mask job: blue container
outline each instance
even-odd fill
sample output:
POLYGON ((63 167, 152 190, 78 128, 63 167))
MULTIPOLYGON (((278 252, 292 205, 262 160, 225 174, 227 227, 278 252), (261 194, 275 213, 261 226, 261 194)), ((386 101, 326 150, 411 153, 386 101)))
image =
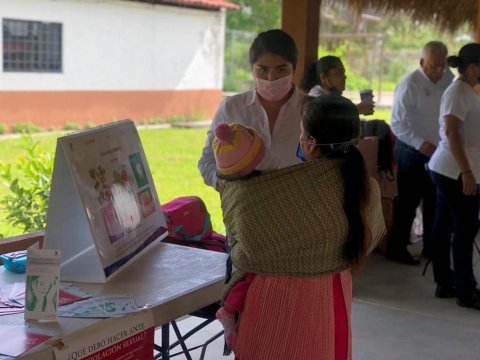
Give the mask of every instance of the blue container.
POLYGON ((26 269, 27 255, 27 251, 19 251, 17 252, 9 253, 0 255, 0 259, 1 259, 6 270, 16 273, 25 273, 26 269))

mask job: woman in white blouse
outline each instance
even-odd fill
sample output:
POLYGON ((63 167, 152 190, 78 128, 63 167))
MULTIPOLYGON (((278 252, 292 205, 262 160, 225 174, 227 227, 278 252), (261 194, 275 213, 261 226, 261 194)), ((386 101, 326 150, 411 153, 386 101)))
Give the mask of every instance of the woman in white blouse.
POLYGON ((458 56, 450 56, 447 61, 450 67, 458 67, 459 76, 446 90, 442 98, 440 112, 440 142, 428 165, 437 190, 436 212, 432 235, 433 242, 432 256, 435 280, 437 284, 436 296, 442 298, 457 296, 457 305, 464 307, 469 307, 480 310, 480 294, 476 287, 476 280, 473 273, 472 257, 473 253, 473 242, 478 231, 479 216, 480 146, 480 97, 473 87, 479 84, 480 74, 480 43, 470 43, 461 48, 458 56), (450 235, 453 229, 452 249, 453 253, 453 273, 450 267, 450 235))
POLYGON ((287 33, 282 30, 275 29, 260 33, 253 42, 250 48, 249 59, 255 84, 255 90, 249 91, 226 98, 220 105, 211 124, 198 166, 202 176, 206 184, 216 188, 217 184, 216 164, 212 148, 212 143, 216 126, 221 123, 237 123, 256 129, 261 136, 271 158, 265 161, 271 167, 284 167, 300 162, 296 155, 300 131, 301 111, 304 95, 298 91, 292 81, 297 61, 297 49, 294 41, 287 33))

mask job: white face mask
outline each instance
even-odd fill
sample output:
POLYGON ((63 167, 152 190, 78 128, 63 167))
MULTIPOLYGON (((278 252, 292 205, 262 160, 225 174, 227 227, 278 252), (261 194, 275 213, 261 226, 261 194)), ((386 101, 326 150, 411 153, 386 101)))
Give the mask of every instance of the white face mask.
POLYGON ((255 77, 256 90, 260 96, 266 100, 271 101, 277 101, 281 99, 288 94, 292 86, 293 74, 290 74, 286 76, 273 81, 261 79, 255 77))

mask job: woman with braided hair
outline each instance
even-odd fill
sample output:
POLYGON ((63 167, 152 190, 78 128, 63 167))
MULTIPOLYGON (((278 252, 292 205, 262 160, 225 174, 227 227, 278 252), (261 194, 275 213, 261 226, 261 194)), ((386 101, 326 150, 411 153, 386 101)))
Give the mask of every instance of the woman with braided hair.
POLYGON ((344 360, 351 359, 350 315, 352 283, 350 270, 361 263, 364 258, 380 242, 385 230, 381 207, 378 184, 367 176, 363 159, 356 147, 360 124, 357 109, 351 101, 336 94, 309 99, 306 103, 297 155, 306 162, 277 170, 265 171, 260 175, 246 179, 223 181, 219 187, 226 228, 230 235, 232 261, 236 269, 225 290, 225 294, 248 273, 256 274, 247 291, 244 305, 238 321, 238 334, 232 347, 238 360, 271 360, 294 359, 344 360))

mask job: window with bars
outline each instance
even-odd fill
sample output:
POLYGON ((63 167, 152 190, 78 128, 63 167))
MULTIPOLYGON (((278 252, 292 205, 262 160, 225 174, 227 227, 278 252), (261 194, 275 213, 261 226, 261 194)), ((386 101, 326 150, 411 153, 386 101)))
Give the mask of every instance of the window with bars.
POLYGON ((62 24, 58 23, 31 21, 12 19, 2 19, 3 31, 3 72, 62 72, 62 24))

